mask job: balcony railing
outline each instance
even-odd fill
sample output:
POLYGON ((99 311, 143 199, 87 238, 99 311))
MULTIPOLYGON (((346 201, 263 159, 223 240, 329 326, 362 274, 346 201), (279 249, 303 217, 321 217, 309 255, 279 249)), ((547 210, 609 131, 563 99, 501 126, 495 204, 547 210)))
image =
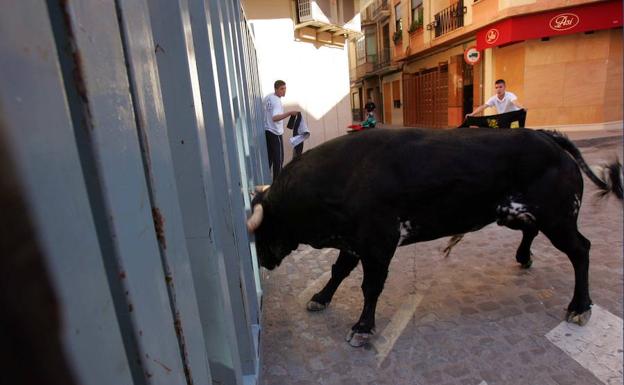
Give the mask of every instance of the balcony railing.
POLYGON ((377 20, 379 18, 383 16, 389 16, 390 12, 390 10, 389 5, 387 0, 383 0, 385 1, 381 1, 378 5, 373 8, 372 17, 373 20, 377 20))
POLYGON ((434 15, 433 27, 435 28, 435 37, 441 36, 459 28, 464 25, 464 15, 467 11, 463 0, 459 0, 458 2, 446 8, 434 15))
POLYGON ((379 53, 379 58, 375 64, 373 66, 373 71, 376 71, 385 67, 391 64, 390 48, 388 47, 384 47, 379 53))
POLYGON ((357 78, 361 78, 370 73, 373 72, 375 66, 378 60, 377 54, 370 54, 366 56, 364 61, 363 58, 358 59, 358 64, 356 68, 356 74, 357 78))

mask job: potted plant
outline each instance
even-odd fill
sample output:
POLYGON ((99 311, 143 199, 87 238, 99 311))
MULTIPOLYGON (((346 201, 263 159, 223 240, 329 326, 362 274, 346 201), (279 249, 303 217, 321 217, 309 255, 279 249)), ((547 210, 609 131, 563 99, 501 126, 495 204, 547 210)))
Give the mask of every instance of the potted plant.
POLYGON ((402 30, 398 30, 394 32, 393 36, 393 40, 395 44, 401 41, 402 39, 402 30))
POLYGON ((412 33, 419 29, 423 27, 423 23, 422 19, 418 20, 413 20, 408 30, 409 33, 412 33))
POLYGON ((415 15, 409 28, 409 32, 411 33, 423 27, 423 8, 422 6, 418 8, 417 12, 417 16, 415 15))

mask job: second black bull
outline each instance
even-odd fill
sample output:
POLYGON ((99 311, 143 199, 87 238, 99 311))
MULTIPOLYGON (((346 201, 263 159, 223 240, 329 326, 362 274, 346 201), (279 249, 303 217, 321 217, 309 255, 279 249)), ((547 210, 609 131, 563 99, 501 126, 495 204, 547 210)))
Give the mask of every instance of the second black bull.
POLYGON ((328 305, 341 282, 361 261, 363 270, 362 286, 364 305, 359 319, 350 330, 347 339, 352 346, 362 346, 374 332, 376 303, 385 283, 390 262, 398 246, 476 231, 493 222, 524 232, 515 258, 525 269, 531 266, 531 243, 540 231, 560 250, 568 256, 574 268, 575 289, 567 310, 566 320, 584 325, 591 315, 591 302, 588 286, 588 273, 590 242, 578 231, 577 220, 583 193, 582 170, 604 195, 612 193, 622 200, 622 171, 619 161, 590 170, 574 143, 558 132, 524 129, 462 129, 440 131, 412 129, 372 130, 331 140, 307 152, 287 165, 270 187, 259 192, 253 199, 253 213, 248 222, 249 231, 254 231, 260 265, 272 270, 301 243, 317 248, 335 248, 340 250, 329 281, 323 289, 312 297, 307 306, 310 311, 322 310, 328 305))

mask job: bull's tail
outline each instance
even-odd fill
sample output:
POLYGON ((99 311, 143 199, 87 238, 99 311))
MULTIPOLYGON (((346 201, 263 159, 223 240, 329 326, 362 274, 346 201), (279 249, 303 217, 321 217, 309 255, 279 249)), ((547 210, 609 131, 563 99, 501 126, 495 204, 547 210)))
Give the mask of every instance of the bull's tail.
POLYGON ((557 131, 539 130, 554 140, 557 144, 574 158, 579 167, 587 176, 600 190, 600 195, 605 196, 612 192, 618 199, 623 200, 623 189, 624 181, 621 164, 617 159, 613 162, 609 164, 605 164, 591 168, 587 165, 578 148, 563 134, 557 131))

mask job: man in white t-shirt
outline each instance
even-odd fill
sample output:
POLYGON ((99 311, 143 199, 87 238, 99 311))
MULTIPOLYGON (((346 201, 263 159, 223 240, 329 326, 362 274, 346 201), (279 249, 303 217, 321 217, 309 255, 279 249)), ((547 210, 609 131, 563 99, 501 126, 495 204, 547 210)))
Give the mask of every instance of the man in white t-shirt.
POLYGON ((522 109, 527 110, 527 109, 518 103, 516 95, 511 92, 506 92, 506 85, 504 79, 498 79, 495 83, 496 94, 487 100, 485 104, 476 108, 472 113, 466 115, 466 117, 473 117, 489 107, 495 107, 498 114, 515 111, 522 109))
POLYGON ((272 169, 273 177, 274 181, 277 177, 282 168, 284 157, 284 151, 282 137, 284 132, 283 125, 283 120, 293 115, 296 115, 298 111, 284 112, 280 98, 286 95, 286 83, 280 79, 274 82, 274 88, 275 92, 266 96, 263 102, 264 115, 263 124, 265 131, 267 146, 269 164, 269 168, 272 169))

